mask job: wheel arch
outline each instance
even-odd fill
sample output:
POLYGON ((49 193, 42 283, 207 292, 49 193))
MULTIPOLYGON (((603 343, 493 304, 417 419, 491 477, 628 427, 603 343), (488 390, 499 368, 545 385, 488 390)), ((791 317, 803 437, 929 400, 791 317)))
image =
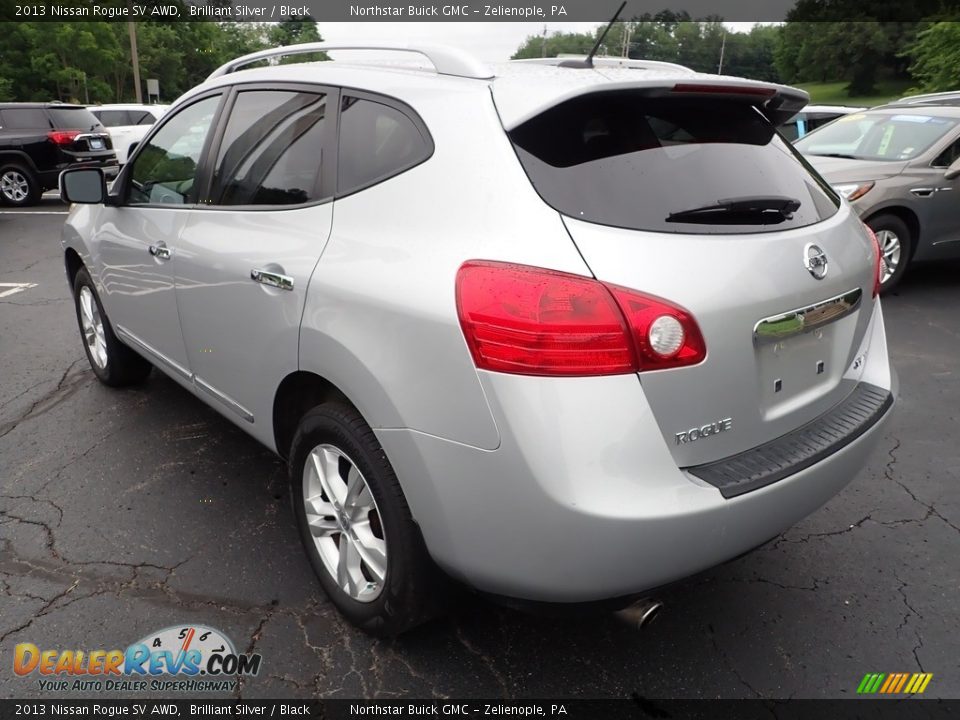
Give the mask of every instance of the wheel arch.
POLYGON ((333 383, 313 372, 298 370, 286 376, 279 385, 275 394, 272 415, 274 440, 276 451, 285 460, 289 459, 289 452, 293 438, 302 417, 312 408, 327 402, 334 401, 344 402, 360 412, 343 391, 333 383))
POLYGON ((26 166, 24 167, 36 177, 38 176, 38 169, 30 156, 26 153, 22 151, 13 149, 0 150, 0 166, 10 163, 20 164, 26 166))
POLYGON ((79 253, 73 247, 66 247, 64 254, 64 258, 65 268, 69 286, 72 288, 77 274, 82 267, 86 266, 79 253))

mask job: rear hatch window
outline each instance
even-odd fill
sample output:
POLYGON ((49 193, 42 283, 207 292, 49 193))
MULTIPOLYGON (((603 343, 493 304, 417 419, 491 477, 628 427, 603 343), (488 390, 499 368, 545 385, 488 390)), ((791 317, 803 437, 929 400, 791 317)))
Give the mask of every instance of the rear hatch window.
POLYGON ((752 105, 726 98, 652 97, 641 90, 594 93, 567 100, 518 126, 509 133, 520 160, 536 190, 549 205, 572 218, 627 229, 690 234, 737 234, 776 231, 810 226, 835 214, 841 201, 827 184, 752 105))
POLYGON ((58 108, 48 108, 47 111, 54 124, 54 128, 60 130, 76 129, 86 131, 95 131, 102 132, 104 128, 91 112, 85 108, 75 108, 62 107, 58 108))

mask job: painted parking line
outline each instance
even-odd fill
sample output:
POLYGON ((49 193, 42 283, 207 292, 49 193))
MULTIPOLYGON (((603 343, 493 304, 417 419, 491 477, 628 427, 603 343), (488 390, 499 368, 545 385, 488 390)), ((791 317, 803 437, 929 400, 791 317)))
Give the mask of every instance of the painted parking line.
POLYGON ((0 298, 6 297, 31 288, 37 287, 37 283, 0 283, 0 298), (5 290, 2 288, 8 288, 5 290))
POLYGON ((65 215, 69 213, 69 211, 38 211, 16 210, 0 210, 0 215, 65 215))

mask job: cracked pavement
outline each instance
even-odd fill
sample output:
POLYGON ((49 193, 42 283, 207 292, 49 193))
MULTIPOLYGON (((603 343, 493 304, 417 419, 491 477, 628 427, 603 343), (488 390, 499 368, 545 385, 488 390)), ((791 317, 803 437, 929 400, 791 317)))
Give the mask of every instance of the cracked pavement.
MULTIPOLYGON (((891 353, 902 383, 898 408, 868 466, 829 504, 763 548, 662 593, 665 609, 651 626, 639 632, 628 613, 557 618, 522 614, 471 596, 462 596, 449 616, 394 641, 375 641, 345 625, 323 595, 299 546, 282 462, 157 371, 144 386, 119 392, 99 385, 85 363, 57 243, 63 216, 4 213, 0 215, 0 282, 36 282, 38 286, 0 301, 0 697, 40 697, 35 678, 22 680, 12 673, 12 647, 20 641, 58 649, 118 649, 156 629, 194 622, 218 627, 242 649, 263 654, 262 673, 237 685, 236 697, 516 698, 531 697, 850 697, 865 672, 933 672, 927 697, 960 696, 960 643, 956 638, 960 591, 960 435, 956 430, 960 405, 960 263, 915 269, 898 293, 884 300, 891 353)), ((48 198, 40 209, 54 212, 63 206, 48 198)))

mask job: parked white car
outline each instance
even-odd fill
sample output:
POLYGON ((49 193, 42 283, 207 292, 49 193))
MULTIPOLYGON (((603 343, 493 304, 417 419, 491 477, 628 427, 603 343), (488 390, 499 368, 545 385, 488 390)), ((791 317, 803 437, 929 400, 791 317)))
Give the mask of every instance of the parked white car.
POLYGON ((142 139, 153 124, 167 111, 168 105, 116 104, 89 107, 88 109, 109 131, 119 164, 123 165, 134 147, 142 139))

